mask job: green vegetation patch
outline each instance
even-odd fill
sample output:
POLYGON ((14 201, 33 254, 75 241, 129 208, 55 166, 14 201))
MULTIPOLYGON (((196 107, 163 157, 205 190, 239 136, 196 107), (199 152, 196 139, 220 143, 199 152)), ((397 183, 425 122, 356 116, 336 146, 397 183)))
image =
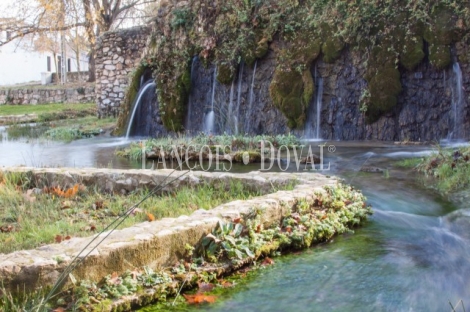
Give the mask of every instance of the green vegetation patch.
POLYGON ((215 136, 209 135, 201 134, 194 137, 170 137, 150 139, 144 141, 131 143, 129 147, 116 151, 117 155, 136 160, 142 159, 142 154, 145 150, 146 158, 153 159, 157 159, 163 157, 167 159, 172 158, 174 159, 179 158, 184 160, 188 156, 198 160, 200 152, 206 156, 211 153, 212 155, 231 153, 233 161, 242 161, 244 152, 247 152, 250 162, 255 162, 260 160, 261 154, 269 152, 270 147, 277 148, 281 146, 285 146, 289 148, 301 145, 299 139, 295 136, 291 134, 287 135, 278 135, 274 136, 270 135, 246 136, 240 135, 236 136, 228 135, 219 135, 215 136), (261 141, 267 142, 261 147, 261 141))
POLYGON ((78 139, 87 138, 99 135, 104 132, 105 129, 109 129, 114 127, 116 120, 113 118, 99 118, 95 116, 86 116, 88 117, 58 120, 53 120, 45 122, 40 122, 35 125, 27 124, 14 124, 7 127, 6 130, 9 140, 22 139, 22 138, 29 139, 49 140, 70 142, 70 141, 78 139))
MULTIPOLYGON (((101 194, 90 188, 78 183, 72 188, 64 188, 57 182, 52 186, 37 186, 29 174, 5 173, 0 172, 0 253, 7 253, 17 250, 36 248, 42 245, 61 241, 67 237, 88 236, 92 235, 110 223, 146 195, 147 191, 134 192, 126 196, 117 194, 101 194)), ((160 219, 166 217, 177 217, 181 215, 187 215, 198 209, 210 209, 221 204, 237 199, 247 199, 257 196, 263 195, 262 190, 256 190, 244 185, 238 181, 233 181, 225 183, 221 182, 211 184, 204 184, 197 187, 187 187, 181 188, 176 191, 153 196, 140 205, 123 223, 120 228, 128 227, 134 224, 149 220, 149 218, 160 219)), ((279 189, 292 189, 294 182, 281 187, 273 187, 273 193, 279 189)))
MULTIPOLYGON (((213 231, 201 239, 200 243, 195 246, 185 245, 186 253, 175 266, 163 270, 155 271, 148 267, 139 268, 119 274, 115 273, 107 276, 98 283, 90 281, 80 281, 72 288, 63 291, 48 304, 50 308, 71 306, 73 310, 95 311, 127 311, 159 301, 164 307, 166 302, 177 303, 183 310, 186 304, 213 303, 218 298, 209 292, 218 287, 232 287, 231 283, 220 277, 244 266, 258 262, 262 265, 269 265, 274 263, 271 257, 287 251, 307 248, 316 243, 328 241, 334 236, 348 231, 366 221, 372 210, 365 202, 366 198, 358 191, 349 186, 338 184, 339 185, 325 187, 323 192, 313 193, 314 201, 300 200, 282 219, 280 223, 268 228, 263 228, 263 209, 254 207, 248 214, 231 221, 221 221, 213 231), (186 289, 200 288, 196 294, 187 294, 186 289), (131 303, 124 296, 137 294, 131 303), (184 299, 177 300, 181 293, 184 299), (176 295, 176 299, 171 298, 176 295)), ((11 304, 8 295, 3 295, 0 300, 5 305, 11 304)), ((14 308, 23 308, 18 305, 14 308)))
POLYGON ((54 120, 61 119, 65 119, 67 115, 86 114, 96 114, 96 104, 91 103, 81 104, 60 104, 55 103, 51 104, 25 105, 0 105, 0 116, 14 115, 35 114, 40 118, 48 119, 52 120, 53 117, 54 120))
POLYGON ((431 178, 430 183, 440 192, 444 194, 452 193, 464 190, 470 186, 470 147, 464 147, 457 149, 445 149, 438 147, 437 152, 430 156, 423 159, 417 167, 418 171, 423 172, 426 176, 431 178))

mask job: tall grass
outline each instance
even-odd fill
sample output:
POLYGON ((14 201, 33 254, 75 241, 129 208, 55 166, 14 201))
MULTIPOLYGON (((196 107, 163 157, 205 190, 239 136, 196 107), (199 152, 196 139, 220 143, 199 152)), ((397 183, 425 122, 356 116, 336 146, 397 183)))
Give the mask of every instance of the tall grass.
MULTIPOLYGON (((65 237, 89 236, 103 228, 149 192, 150 191, 137 191, 128 195, 102 194, 90 188, 81 190, 74 198, 66 199, 53 194, 45 193, 42 189, 34 188, 34 186, 25 174, 4 173, 0 179, 0 225, 3 229, 0 238, 0 253, 6 253, 22 249, 30 249, 46 244, 55 243, 57 235, 65 237)), ((187 186, 171 192, 152 196, 140 205, 134 214, 123 222, 120 228, 128 227, 134 224, 148 220, 147 213, 151 214, 157 219, 190 214, 197 209, 210 209, 223 203, 238 199, 246 199, 261 195, 261 191, 250 188, 238 181, 232 181, 227 183, 205 184, 195 187, 187 186)), ((291 184, 285 188, 292 188, 291 184)))
POLYGON ((470 186, 470 147, 464 147, 457 149, 444 149, 438 146, 436 153, 423 159, 421 163, 416 168, 432 179, 430 181, 434 187, 442 193, 446 194, 463 190, 470 186))

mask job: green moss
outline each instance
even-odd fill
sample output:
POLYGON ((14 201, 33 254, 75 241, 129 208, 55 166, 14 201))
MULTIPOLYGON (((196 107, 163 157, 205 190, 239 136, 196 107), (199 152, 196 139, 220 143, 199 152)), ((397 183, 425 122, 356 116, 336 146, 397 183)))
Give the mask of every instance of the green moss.
MULTIPOLYGON (((456 48, 459 62, 463 64, 469 64, 470 62, 470 40, 467 41, 469 42, 464 41, 460 42, 457 45, 456 43, 456 48)), ((469 36, 470 38, 470 34, 466 36, 469 36)))
POLYGON ((124 98, 120 106, 120 112, 116 127, 112 134, 117 135, 124 135, 128 124, 129 123, 130 113, 133 107, 132 106, 135 101, 137 95, 140 88, 140 81, 143 74, 147 67, 143 65, 139 65, 134 72, 124 98))
POLYGON ((321 49, 323 54, 323 60, 327 63, 331 63, 335 61, 341 54, 341 52, 344 46, 344 42, 339 38, 337 37, 333 37, 328 39, 322 44, 322 45, 321 49))
POLYGON ((370 97, 366 115, 369 123, 376 121, 382 114, 388 112, 396 106, 398 93, 399 94, 402 89, 400 79, 400 74, 398 70, 394 68, 385 68, 380 70, 376 76, 372 78, 369 84, 370 97))
POLYGON ((278 69, 275 73, 270 86, 270 94, 275 106, 288 118, 288 124, 290 128, 302 128, 306 118, 306 112, 309 103, 314 91, 314 84, 309 70, 304 70, 301 75, 298 71, 285 71, 278 69))
POLYGON ((270 86, 270 95, 274 105, 288 118, 288 127, 299 129, 303 127, 306 117, 306 112, 310 101, 314 92, 314 83, 310 71, 311 64, 317 58, 320 53, 321 41, 308 36, 298 36, 290 41, 282 41, 284 48, 279 51, 277 59, 278 63, 273 79, 270 86))
POLYGON ((446 45, 430 44, 429 47, 429 60, 432 65, 438 69, 443 69, 447 67, 451 62, 450 46, 446 45))
MULTIPOLYGON (((179 131, 183 130, 183 125, 185 113, 186 113, 187 103, 191 87, 191 75, 190 71, 189 67, 176 80, 176 85, 175 92, 170 94, 168 98, 163 97, 163 101, 159 101, 159 105, 163 123, 166 128, 173 131, 179 131)), ((166 86, 159 86, 159 93, 163 93, 161 90, 166 86)))
POLYGON ((339 57, 344 46, 344 39, 340 36, 334 35, 339 32, 336 26, 323 23, 321 26, 321 39, 323 43, 321 46, 321 50, 323 54, 323 60, 327 63, 331 63, 335 61, 339 57))
POLYGON ((453 39, 455 25, 455 19, 451 9, 446 7, 446 5, 439 3, 433 7, 430 18, 430 22, 429 26, 425 29, 424 34, 424 39, 431 44, 440 45, 448 45, 452 43, 453 39))
POLYGON ((307 33, 304 37, 300 37, 291 44, 291 50, 292 59, 289 61, 295 64, 301 64, 309 67, 314 60, 319 56, 321 49, 321 40, 318 38, 314 38, 312 34, 307 33))
POLYGON ((402 47, 402 50, 400 54, 400 63, 408 70, 413 70, 417 65, 421 63, 425 55, 423 48, 423 39, 420 37, 411 37, 413 38, 406 39, 402 47))
POLYGON ((266 38, 262 38, 257 44, 256 46, 255 53, 256 58, 263 58, 267 53, 269 48, 268 39, 266 38))
POLYGON ((231 64, 227 63, 224 63, 217 66, 217 81, 224 84, 229 84, 233 81, 235 74, 236 69, 231 64))

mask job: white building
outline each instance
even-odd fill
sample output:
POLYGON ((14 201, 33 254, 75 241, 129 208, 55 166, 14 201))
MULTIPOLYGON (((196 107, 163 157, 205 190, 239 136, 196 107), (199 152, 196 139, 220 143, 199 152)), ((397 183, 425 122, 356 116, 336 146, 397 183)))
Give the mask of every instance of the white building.
MULTIPOLYGON (((61 53, 56 54, 57 67, 54 63, 54 57, 52 52, 40 52, 36 51, 31 47, 21 42, 26 39, 20 38, 12 41, 0 47, 0 86, 29 83, 40 83, 44 72, 49 74, 45 75, 50 77, 50 74, 61 71, 60 63, 61 53)), ((67 72, 76 72, 78 67, 78 62, 80 62, 80 71, 88 71, 88 57, 86 52, 80 52, 79 60, 77 60, 76 53, 68 46, 66 53, 67 60, 66 64, 67 72)), ((8 31, 0 30, 0 38, 6 38, 11 35, 8 31)))

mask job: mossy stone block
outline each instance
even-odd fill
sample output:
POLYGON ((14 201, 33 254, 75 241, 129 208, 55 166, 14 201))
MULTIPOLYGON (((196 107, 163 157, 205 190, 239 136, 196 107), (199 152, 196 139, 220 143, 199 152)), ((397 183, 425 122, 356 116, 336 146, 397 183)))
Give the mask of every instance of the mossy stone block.
POLYGON ((429 46, 429 60, 432 65, 436 68, 439 69, 443 69, 447 67, 451 62, 451 58, 450 47, 449 45, 431 44, 429 46))

